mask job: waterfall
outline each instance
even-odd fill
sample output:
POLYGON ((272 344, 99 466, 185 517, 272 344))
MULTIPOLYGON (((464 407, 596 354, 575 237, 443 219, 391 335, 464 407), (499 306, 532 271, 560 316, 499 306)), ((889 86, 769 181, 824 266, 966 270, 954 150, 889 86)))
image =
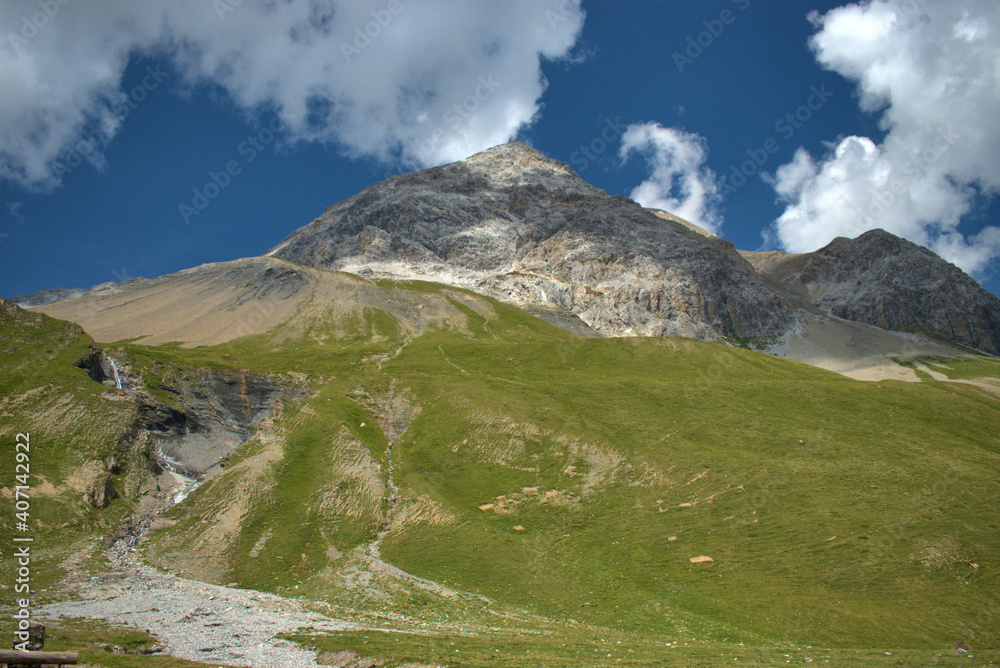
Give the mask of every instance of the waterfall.
POLYGON ((196 488, 200 485, 202 481, 200 477, 192 477, 189 471, 177 460, 164 453, 161 447, 158 444, 155 449, 155 453, 169 473, 173 476, 178 486, 173 498, 173 504, 175 505, 181 502, 196 488))
POLYGON ((118 389, 122 389, 122 385, 120 377, 115 361, 109 356, 106 357, 110 363, 113 373, 117 390, 118 389))

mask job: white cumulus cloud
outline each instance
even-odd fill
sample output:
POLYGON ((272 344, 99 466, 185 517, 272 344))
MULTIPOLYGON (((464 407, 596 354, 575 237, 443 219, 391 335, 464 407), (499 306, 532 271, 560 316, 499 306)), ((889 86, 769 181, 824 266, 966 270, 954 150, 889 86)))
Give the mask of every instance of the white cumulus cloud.
POLYGON ((542 60, 569 58, 586 18, 578 0, 294 0, 173 0, 169 2, 30 0, 4 0, 0 8, 0 176, 37 190, 58 185, 62 163, 70 159, 103 167, 102 150, 120 129, 129 91, 122 91, 122 76, 132 57, 148 54, 166 61, 186 86, 215 85, 249 115, 275 114, 288 139, 334 143, 350 156, 369 156, 414 167, 441 164, 509 140, 536 118, 546 83, 540 69, 542 60))
POLYGON ((855 136, 845 137, 830 145, 828 154, 817 159, 802 149, 774 174, 773 185, 787 207, 767 235, 790 252, 806 252, 821 247, 837 236, 853 237, 869 229, 881 228, 926 246, 971 273, 982 272, 1000 253, 1000 229, 988 227, 975 234, 964 233, 959 224, 983 196, 988 197, 1000 190, 1000 4, 994 0, 875 0, 841 7, 811 19, 819 29, 810 42, 819 64, 856 82, 862 110, 877 114, 885 136, 881 141, 855 136))
POLYGON ((718 233, 722 222, 718 210, 721 201, 715 175, 705 164, 707 157, 706 141, 698 135, 650 122, 631 125, 623 135, 619 155, 625 161, 635 152, 644 157, 651 171, 650 177, 630 192, 630 197, 644 207, 660 209, 676 215, 713 233, 718 233))

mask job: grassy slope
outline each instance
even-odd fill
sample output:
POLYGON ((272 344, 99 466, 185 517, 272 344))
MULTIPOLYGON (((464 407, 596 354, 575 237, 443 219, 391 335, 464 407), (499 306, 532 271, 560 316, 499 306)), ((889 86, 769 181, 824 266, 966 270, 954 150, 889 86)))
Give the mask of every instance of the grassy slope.
MULTIPOLYGON (((0 459, 4 492, 0 517, 0 550, 7 554, 14 535, 34 537, 32 571, 34 589, 41 591, 62 573, 57 567, 77 540, 85 540, 112 530, 127 512, 126 499, 99 513, 86 497, 89 490, 110 474, 104 462, 123 455, 119 441, 137 414, 121 392, 94 383, 76 363, 91 353, 92 341, 78 326, 37 314, 20 311, 16 316, 0 313, 0 459), (29 532, 15 531, 14 487, 16 434, 30 433, 29 532)), ((13 589, 14 563, 6 557, 0 565, 5 598, 13 589)), ((116 489, 122 492, 133 483, 139 472, 126 470, 114 476, 116 489)))
MULTIPOLYGON (((351 398, 358 387, 375 397, 386 394, 391 379, 420 410, 392 454, 404 501, 399 512, 416 520, 401 523, 386 538, 382 551, 388 561, 411 573, 551 618, 673 638, 753 643, 790 642, 852 647, 942 647, 961 637, 990 647, 998 645, 998 517, 993 500, 1000 497, 999 404, 973 388, 939 383, 861 383, 803 365, 742 350, 688 340, 581 340, 498 304, 489 319, 456 302, 469 318, 464 330, 426 332, 381 366, 359 362, 365 345, 316 347, 305 366, 284 358, 277 364, 334 377, 308 405, 316 414, 293 427, 266 502, 251 511, 232 563, 232 577, 244 584, 341 600, 321 572, 338 566, 327 554, 331 543, 342 555, 372 539, 386 505, 360 516, 330 514, 317 500, 334 471, 324 463, 348 452, 331 443, 342 425, 383 465, 385 437, 372 428, 379 417, 351 398), (254 559, 246 555, 268 530, 273 536, 254 559), (421 518, 418 507, 436 509, 438 520, 421 518), (704 555, 715 561, 692 565, 690 558, 704 555)), ((239 358, 266 364, 258 343, 240 342, 239 358)), ((409 601, 401 610, 418 612, 428 601, 409 601)))
MULTIPOLYGON (((485 609, 468 613, 469 601, 401 590, 379 605, 392 612, 437 620, 493 618, 497 627, 534 629, 545 637, 538 646, 558 666, 562 640, 591 653, 604 635, 634 640, 651 658, 666 641, 725 649, 748 660, 738 643, 768 647, 793 644, 848 648, 942 648, 961 638, 977 648, 1000 647, 998 513, 1000 404, 974 387, 933 382, 868 384, 754 352, 687 340, 579 339, 514 309, 447 291, 466 321, 415 337, 391 360, 371 357, 400 349, 407 328, 379 309, 365 310, 348 322, 319 322, 300 340, 262 335, 211 348, 124 346, 140 368, 156 361, 306 373, 318 394, 275 421, 272 437, 252 441, 226 471, 172 511, 177 526, 153 536, 149 556, 163 566, 182 551, 204 561, 224 561, 224 581, 273 591, 302 593, 343 606, 371 603, 345 588, 344 569, 355 549, 374 539, 387 511, 384 397, 404 398, 390 417, 413 416, 391 454, 403 499, 381 550, 386 560, 413 574, 492 599, 485 609), (229 550, 198 553, 198 541, 217 532, 236 489, 250 490, 229 550), (521 609, 521 623, 489 614, 521 609), (700 555, 713 557, 711 563, 691 564, 700 555)), ((309 642, 371 644, 386 656, 408 638, 355 636, 309 642)), ((479 665, 497 645, 452 637, 474 656, 462 665, 479 665)), ((437 285, 398 285, 438 295, 437 285)), ((996 363, 978 361, 993 375, 996 363)))
POLYGON ((435 351, 413 346, 388 369, 413 386, 418 396, 434 397, 407 436, 401 459, 411 487, 429 489, 464 520, 455 528, 416 527, 391 539, 389 557, 404 569, 462 585, 557 616, 570 616, 629 630, 746 641, 763 638, 839 646, 939 646, 970 635, 994 646, 997 642, 996 560, 998 461, 996 402, 964 389, 934 384, 862 384, 781 360, 693 341, 566 341, 549 350, 456 343, 446 347, 450 361, 468 370, 468 376, 424 374, 435 351), (615 454, 621 464, 579 504, 562 509, 527 499, 510 515, 485 514, 476 507, 525 487, 577 491, 578 482, 560 473, 569 463, 560 434, 615 454), (495 443, 520 434, 526 445, 519 460, 500 465, 475 450, 451 452, 469 426, 505 419, 525 427, 479 437, 495 443), (712 556, 712 565, 691 565, 689 557, 712 556))

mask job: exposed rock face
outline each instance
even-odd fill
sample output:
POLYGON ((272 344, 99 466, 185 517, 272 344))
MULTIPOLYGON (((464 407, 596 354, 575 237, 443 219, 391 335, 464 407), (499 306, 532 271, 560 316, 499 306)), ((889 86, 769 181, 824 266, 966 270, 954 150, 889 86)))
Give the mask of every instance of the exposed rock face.
POLYGON ((199 476, 226 459, 234 449, 250 438, 261 421, 271 414, 280 398, 298 396, 305 388, 281 387, 268 376, 244 371, 236 372, 218 369, 191 368, 184 375, 175 377, 170 385, 159 387, 176 396, 176 407, 168 406, 142 391, 136 393, 141 425, 152 435, 159 455, 168 458, 171 466, 190 475, 199 476))
MULTIPOLYGON (((192 477, 199 477, 226 460, 233 450, 251 438, 263 420, 281 411, 282 400, 296 400, 312 393, 307 383, 243 370, 236 371, 215 368, 183 367, 167 371, 155 387, 145 387, 141 377, 133 378, 129 363, 125 362, 118 373, 124 390, 137 407, 138 419, 135 426, 151 436, 154 451, 149 454, 174 471, 192 477), (155 397, 157 393, 168 398, 166 402, 155 397)), ((91 353, 76 365, 86 370, 93 381, 114 387, 109 355, 94 344, 91 353)), ((93 503, 103 509, 115 496, 113 480, 108 476, 108 485, 98 484, 89 492, 93 503)), ((113 459, 108 465, 109 471, 118 467, 113 459)), ((129 435, 129 440, 136 441, 139 433, 129 435)), ((161 366, 154 372, 161 373, 165 368, 161 366)))
POLYGON ((96 285, 88 289, 78 288, 64 289, 60 288, 44 290, 25 295, 11 296, 10 301, 25 309, 34 308, 72 299, 87 295, 104 291, 111 291, 132 285, 144 279, 138 278, 132 278, 121 282, 107 282, 96 285))
POLYGON ((786 330, 792 317, 789 305, 762 284, 752 267, 722 240, 711 240, 667 218, 662 218, 624 197, 612 197, 585 182, 564 163, 552 160, 518 141, 477 154, 454 164, 390 178, 327 210, 323 216, 288 237, 267 255, 306 265, 364 274, 432 280, 467 287, 504 301, 557 307, 580 317, 588 325, 604 335, 678 335, 702 338, 773 335, 786 330))
POLYGON ((88 497, 93 506, 100 509, 106 508, 117 496, 114 486, 114 480, 109 473, 95 482, 88 492, 88 497))
POLYGON ((945 338, 995 355, 1000 354, 1000 300, 957 267, 943 260, 929 250, 881 230, 872 230, 853 240, 839 238, 815 253, 794 256, 786 254, 745 254, 757 265, 758 269, 817 307, 838 317, 887 329, 919 331, 929 330, 945 338))
POLYGON ((78 297, 87 293, 88 289, 78 288, 65 289, 59 288, 45 290, 25 295, 20 295, 12 296, 9 301, 15 303, 23 308, 31 308, 78 297))

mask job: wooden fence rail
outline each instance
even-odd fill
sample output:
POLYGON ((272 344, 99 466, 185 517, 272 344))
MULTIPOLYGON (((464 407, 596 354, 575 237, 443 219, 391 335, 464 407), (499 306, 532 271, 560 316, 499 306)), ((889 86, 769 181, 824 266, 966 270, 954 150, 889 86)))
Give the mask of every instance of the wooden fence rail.
POLYGON ((31 651, 27 652, 15 650, 0 650, 0 665, 14 666, 27 665, 33 666, 50 664, 61 665, 73 665, 78 664, 78 653, 74 651, 62 652, 31 651))

